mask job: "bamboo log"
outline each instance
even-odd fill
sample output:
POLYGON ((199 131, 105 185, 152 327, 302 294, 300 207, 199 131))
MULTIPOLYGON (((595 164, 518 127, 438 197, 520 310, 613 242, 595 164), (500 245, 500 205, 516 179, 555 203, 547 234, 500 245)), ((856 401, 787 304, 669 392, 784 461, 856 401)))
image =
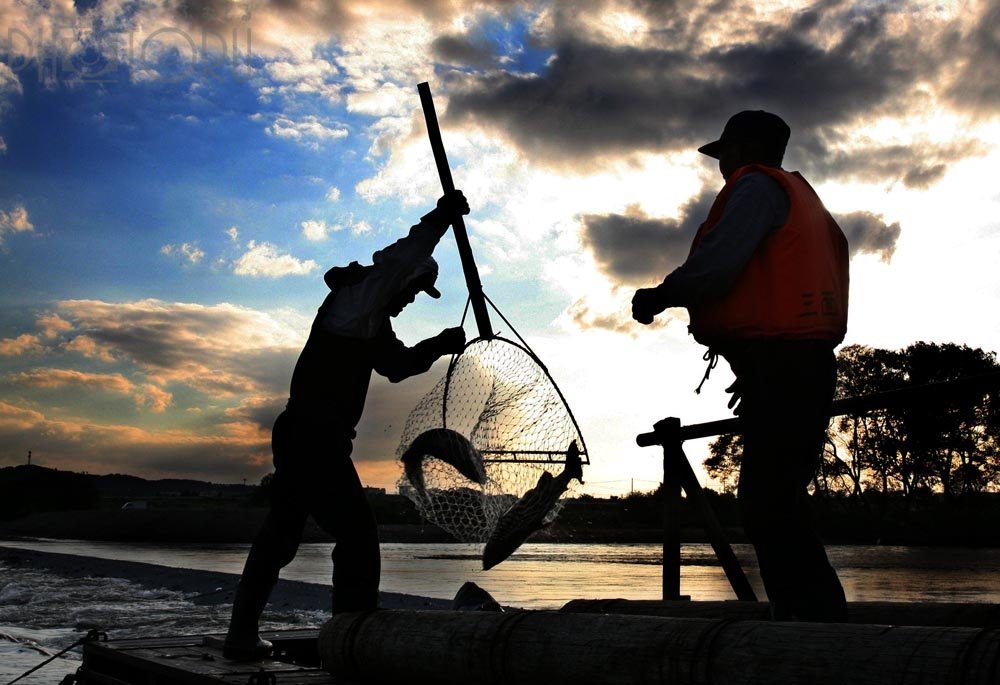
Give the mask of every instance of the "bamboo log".
MULTIPOLYGON (((956 603, 852 602, 848 603, 848 622, 852 624, 870 624, 920 626, 939 626, 1000 628, 1000 605, 990 604, 956 603)), ((608 613, 667 617, 767 621, 770 617, 769 604, 764 602, 728 601, 680 601, 601 599, 577 599, 566 604, 561 611, 579 613, 608 613)))
POLYGON ((389 610, 334 616, 321 630, 319 645, 324 667, 335 675, 377 683, 401 683, 559 685, 654 683, 736 685, 755 684, 863 685, 949 683, 995 685, 1000 675, 1000 630, 947 627, 892 627, 869 625, 790 623, 531 611, 501 614, 468 612, 423 612, 389 610))

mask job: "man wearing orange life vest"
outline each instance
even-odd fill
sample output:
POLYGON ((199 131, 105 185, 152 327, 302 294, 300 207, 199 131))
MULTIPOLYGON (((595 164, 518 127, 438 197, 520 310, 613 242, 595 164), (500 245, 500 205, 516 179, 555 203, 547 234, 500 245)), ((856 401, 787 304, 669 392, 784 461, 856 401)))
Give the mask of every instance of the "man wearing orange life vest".
POLYGON ((807 489, 819 465, 836 381, 835 346, 843 340, 846 330, 848 302, 848 251, 845 237, 810 185, 797 173, 780 168, 791 129, 778 116, 762 111, 743 111, 730 118, 720 139, 698 149, 717 160, 726 183, 697 233, 686 261, 655 287, 637 290, 632 302, 634 319, 646 325, 668 307, 687 307, 690 317, 690 330, 697 341, 709 347, 710 354, 724 356, 736 376, 730 407, 742 418, 744 443, 738 495, 746 533, 754 546, 775 620, 846 621, 844 591, 810 520, 807 489))

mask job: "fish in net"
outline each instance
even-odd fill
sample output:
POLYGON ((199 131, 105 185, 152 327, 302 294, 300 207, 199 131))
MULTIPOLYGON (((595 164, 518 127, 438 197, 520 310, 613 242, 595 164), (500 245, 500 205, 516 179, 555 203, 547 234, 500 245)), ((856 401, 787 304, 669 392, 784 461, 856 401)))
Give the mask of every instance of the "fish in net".
MULTIPOLYGON (((473 339, 452 361, 444 377, 426 394, 408 416, 396 458, 409 454, 429 431, 445 428, 465 437, 482 458, 484 481, 478 483, 444 460, 423 449, 418 479, 414 468, 406 469, 397 484, 399 491, 413 502, 421 516, 464 542, 488 542, 502 517, 548 474, 554 478, 565 471, 568 445, 576 441, 582 463, 589 463, 583 438, 564 398, 540 361, 527 347, 502 337, 473 339)), ((547 511, 540 514, 541 527, 555 520, 564 502, 556 497, 547 511)))

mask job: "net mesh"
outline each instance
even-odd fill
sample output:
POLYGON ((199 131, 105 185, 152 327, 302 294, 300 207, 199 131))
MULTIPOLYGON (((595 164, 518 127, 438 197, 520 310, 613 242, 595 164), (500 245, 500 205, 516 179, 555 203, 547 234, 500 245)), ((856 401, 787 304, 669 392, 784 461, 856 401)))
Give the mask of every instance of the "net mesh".
MULTIPOLYGON (((482 453, 487 478, 484 484, 475 483, 441 460, 426 457, 423 464, 424 488, 415 488, 404 474, 397 483, 400 492, 413 501, 421 516, 465 542, 485 542, 496 527, 497 520, 528 490, 534 487, 544 470, 556 475, 562 471, 569 442, 576 440, 587 464, 586 450, 576 423, 553 381, 534 355, 510 340, 497 338, 473 340, 452 362, 445 376, 426 394, 408 416, 396 457, 400 457, 420 434, 433 428, 445 427, 463 434, 482 453)), ((563 505, 561 499, 546 517, 546 524, 555 518, 563 505)))

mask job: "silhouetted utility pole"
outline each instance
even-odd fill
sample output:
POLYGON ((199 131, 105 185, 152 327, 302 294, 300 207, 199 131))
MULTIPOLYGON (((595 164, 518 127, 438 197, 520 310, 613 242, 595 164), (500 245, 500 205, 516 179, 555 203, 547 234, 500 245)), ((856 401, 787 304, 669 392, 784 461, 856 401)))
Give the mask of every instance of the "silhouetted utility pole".
POLYGON ((31 463, 31 457, 32 453, 30 449, 28 452, 27 458, 27 462, 29 466, 31 463))

